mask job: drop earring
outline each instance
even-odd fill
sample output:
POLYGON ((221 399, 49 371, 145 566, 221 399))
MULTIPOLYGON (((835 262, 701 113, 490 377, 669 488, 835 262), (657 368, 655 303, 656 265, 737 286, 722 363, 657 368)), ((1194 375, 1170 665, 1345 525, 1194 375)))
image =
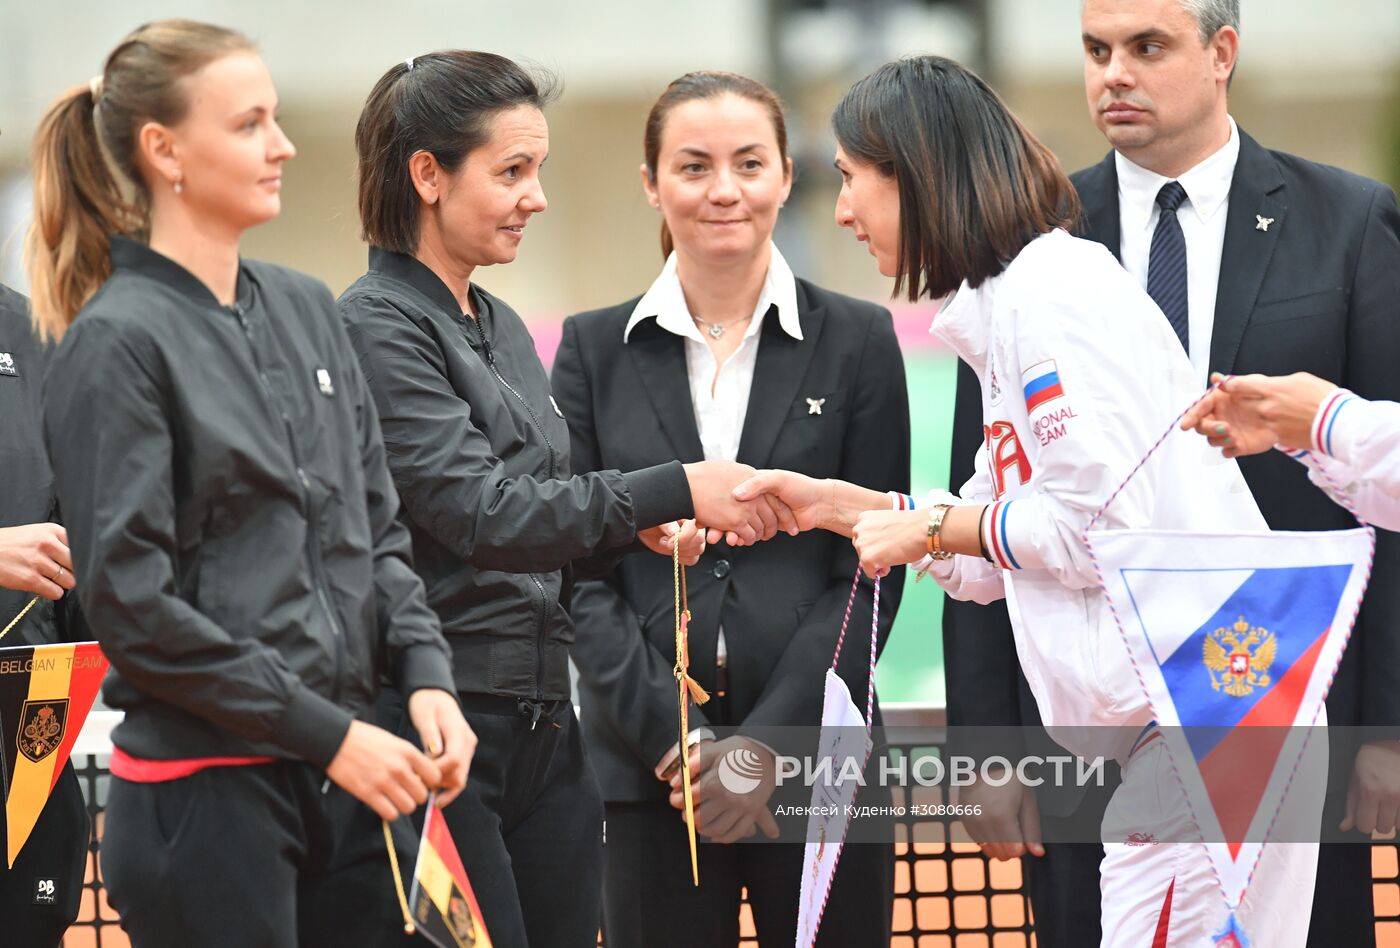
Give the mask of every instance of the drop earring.
POLYGON ((182 181, 180 178, 176 178, 173 183, 173 190, 176 195, 182 194, 183 188, 182 181))

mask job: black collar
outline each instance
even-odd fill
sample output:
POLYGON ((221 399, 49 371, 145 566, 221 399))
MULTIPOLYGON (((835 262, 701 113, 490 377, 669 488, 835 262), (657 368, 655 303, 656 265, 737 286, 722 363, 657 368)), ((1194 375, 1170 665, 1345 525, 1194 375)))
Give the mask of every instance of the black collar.
MULTIPOLYGON (((200 305, 222 306, 207 285, 180 264, 152 249, 145 243, 123 236, 113 235, 110 239, 110 258, 114 270, 128 270, 155 280, 175 290, 200 305)), ((253 299, 252 279, 240 258, 235 297, 240 305, 249 306, 253 299)))
MULTIPOLYGON (((370 270, 407 284, 448 313, 460 318, 465 316, 455 296, 437 274, 414 256, 371 246, 369 250, 369 266, 370 270)), ((469 284, 468 290, 473 306, 478 314, 486 313, 488 305, 484 295, 474 284, 469 284)))

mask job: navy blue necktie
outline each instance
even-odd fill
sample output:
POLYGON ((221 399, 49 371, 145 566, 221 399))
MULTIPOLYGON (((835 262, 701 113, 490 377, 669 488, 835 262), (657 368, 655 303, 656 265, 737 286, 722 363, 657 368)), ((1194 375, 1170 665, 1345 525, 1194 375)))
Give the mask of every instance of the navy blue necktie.
POLYGON ((1188 279, 1186 248, 1184 237, 1176 211, 1186 198, 1186 191, 1177 181, 1170 181, 1160 189, 1156 201, 1160 209, 1160 216, 1150 246, 1147 292, 1160 308, 1189 356, 1188 279))

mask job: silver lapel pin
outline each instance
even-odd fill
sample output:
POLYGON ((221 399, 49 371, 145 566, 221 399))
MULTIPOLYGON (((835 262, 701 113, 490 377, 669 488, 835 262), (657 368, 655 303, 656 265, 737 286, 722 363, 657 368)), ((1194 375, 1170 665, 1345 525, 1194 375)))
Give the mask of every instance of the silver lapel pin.
POLYGON ((1256 215, 1256 230, 1263 232, 1267 232, 1269 227, 1276 220, 1273 218, 1267 218, 1261 215, 1256 215))
POLYGON ((823 406, 827 398, 812 398, 808 397, 806 400, 808 404, 809 415, 821 415, 823 406))

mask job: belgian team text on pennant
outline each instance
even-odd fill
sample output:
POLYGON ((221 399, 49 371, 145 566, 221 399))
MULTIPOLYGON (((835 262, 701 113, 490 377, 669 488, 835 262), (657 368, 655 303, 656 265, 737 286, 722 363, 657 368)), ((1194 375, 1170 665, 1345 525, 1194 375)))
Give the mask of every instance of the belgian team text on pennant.
POLYGON ((35 825, 72 752, 79 733, 96 698, 109 663, 96 642, 0 648, 0 762, 0 780, 3 784, 7 831, 7 866, 12 867, 35 825))

